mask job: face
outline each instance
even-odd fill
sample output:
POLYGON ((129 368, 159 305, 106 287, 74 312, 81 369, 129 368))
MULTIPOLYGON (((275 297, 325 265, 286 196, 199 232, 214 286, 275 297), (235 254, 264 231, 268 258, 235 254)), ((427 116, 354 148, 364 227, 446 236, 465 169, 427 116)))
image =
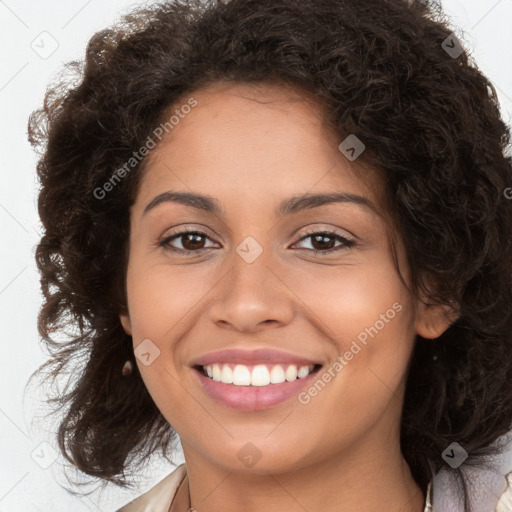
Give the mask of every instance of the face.
MULTIPOLYGON (((186 457, 233 469, 257 472, 301 468, 344 455, 382 450, 392 436, 398 446, 400 417, 406 372, 416 334, 433 339, 449 326, 437 309, 421 305, 407 291, 393 265, 382 202, 383 178, 376 170, 357 171, 337 147, 341 140, 323 125, 320 109, 300 94, 277 86, 219 83, 194 92, 195 107, 180 109, 180 120, 150 155, 132 211, 127 276, 127 311, 120 316, 125 331, 131 335, 142 378, 158 408, 180 436, 186 457), (342 201, 306 200, 306 196, 339 194, 342 201), (170 193, 202 195, 208 199, 186 200, 170 193)), ((407 282, 409 274, 401 240, 398 249, 401 272, 407 282)))

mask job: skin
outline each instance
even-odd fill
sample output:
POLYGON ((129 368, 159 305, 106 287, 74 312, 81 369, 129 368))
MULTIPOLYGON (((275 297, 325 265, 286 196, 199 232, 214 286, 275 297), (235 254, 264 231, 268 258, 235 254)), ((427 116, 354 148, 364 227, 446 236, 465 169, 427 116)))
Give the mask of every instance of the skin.
MULTIPOLYGON (((157 406, 181 438, 188 474, 172 509, 184 511, 189 505, 201 512, 271 512, 311 510, 357 512, 380 510, 423 511, 425 495, 413 479, 399 447, 400 418, 407 368, 417 333, 426 338, 437 338, 453 321, 442 306, 428 306, 408 293, 393 266, 383 205, 383 178, 377 169, 357 170, 337 148, 342 139, 323 125, 320 107, 303 94, 275 84, 233 84, 220 82, 194 92, 197 104, 151 153, 132 209, 127 280, 127 310, 119 316, 126 333, 132 336, 134 349, 146 338, 160 349, 160 355, 147 367, 136 358, 142 378, 157 406), (364 329, 371 326, 397 301, 402 308, 309 404, 301 404, 295 397, 276 407, 254 412, 233 410, 215 401, 202 390, 190 362, 200 355, 226 348, 278 348, 332 366, 364 329), (353 203, 333 203, 282 217, 274 215, 276 204, 292 195, 337 191, 359 194, 371 200, 381 214, 353 203), (202 193, 217 198, 226 215, 217 215, 172 202, 163 202, 143 215, 144 208, 159 193, 171 191, 202 193), (302 239, 305 228, 314 232, 329 230, 356 240, 356 246, 346 247, 336 238, 327 241, 339 250, 323 256, 311 252, 321 247, 311 238, 302 239), (193 245, 186 236, 170 242, 175 248, 192 248, 187 255, 172 253, 158 243, 185 228, 198 229, 208 234, 193 245), (263 253, 250 265, 237 254, 236 247, 250 235, 262 246, 263 253), (253 467, 246 467, 236 455, 247 442, 254 444, 262 457, 253 467)), ((408 281, 409 271, 401 240, 397 241, 401 273, 408 281)))

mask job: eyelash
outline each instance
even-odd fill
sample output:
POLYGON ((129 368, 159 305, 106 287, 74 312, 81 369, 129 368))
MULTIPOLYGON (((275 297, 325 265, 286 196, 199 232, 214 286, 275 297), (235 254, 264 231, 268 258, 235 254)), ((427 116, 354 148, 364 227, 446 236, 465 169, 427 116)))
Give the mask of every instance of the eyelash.
MULTIPOLYGON (((305 249, 309 252, 320 255, 325 255, 339 250, 351 248, 356 245, 356 242, 352 239, 334 232, 328 231, 314 231, 314 230, 302 234, 300 239, 295 243, 298 243, 314 235, 324 235, 342 242, 344 246, 339 246, 329 249, 324 250, 312 249, 305 249)), ((190 253, 196 253, 208 250, 209 248, 204 248, 193 251, 182 249, 178 249, 169 245, 171 241, 178 239, 183 236, 189 234, 194 234, 210 238, 206 233, 193 229, 186 229, 171 235, 162 240, 158 245, 171 252, 180 253, 187 255, 191 255, 190 253)))

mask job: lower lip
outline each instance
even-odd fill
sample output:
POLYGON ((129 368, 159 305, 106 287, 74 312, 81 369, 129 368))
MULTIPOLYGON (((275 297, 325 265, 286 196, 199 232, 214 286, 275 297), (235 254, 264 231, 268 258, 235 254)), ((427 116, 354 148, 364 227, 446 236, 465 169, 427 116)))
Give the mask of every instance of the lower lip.
POLYGON ((238 410, 253 411, 271 408, 279 405, 300 392, 302 388, 306 387, 318 372, 318 370, 308 374, 305 378, 298 378, 292 382, 286 381, 279 384, 270 384, 266 386, 238 386, 231 384, 227 384, 216 381, 206 376, 200 370, 192 369, 197 375, 202 386, 209 395, 225 406, 238 410))

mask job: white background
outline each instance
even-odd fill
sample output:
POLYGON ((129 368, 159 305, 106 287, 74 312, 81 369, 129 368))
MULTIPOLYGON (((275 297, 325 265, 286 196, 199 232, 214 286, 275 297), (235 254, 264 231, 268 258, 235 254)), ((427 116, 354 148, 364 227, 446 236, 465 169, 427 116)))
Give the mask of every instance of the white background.
MULTIPOLYGON (((135 4, 124 0, 67 0, 32 1, 0 0, 0 38, 1 42, 0 105, 1 110, 0 139, 0 180, 0 316, 2 356, 0 360, 0 512, 112 511, 155 483, 175 467, 156 459, 147 473, 146 483, 137 490, 128 492, 112 487, 101 495, 94 493, 82 499, 67 493, 60 485, 66 485, 60 456, 45 470, 38 463, 51 462, 52 449, 39 443, 47 441, 56 448, 52 434, 31 426, 35 404, 28 393, 23 403, 23 391, 30 374, 45 360, 36 329, 36 320, 40 303, 39 279, 34 260, 34 249, 38 239, 38 219, 36 205, 37 184, 35 170, 36 157, 27 140, 27 122, 29 114, 41 105, 46 86, 65 62, 83 58, 86 44, 93 33, 112 24, 121 14, 135 4), (58 44, 56 52, 43 59, 32 47, 44 47, 47 51, 58 44), (47 31, 55 41, 40 34, 47 31)), ((512 117, 512 32, 509 25, 512 20, 512 0, 444 0, 443 5, 454 26, 463 30, 462 40, 482 70, 493 82, 499 94, 504 119, 510 126, 512 117)))

